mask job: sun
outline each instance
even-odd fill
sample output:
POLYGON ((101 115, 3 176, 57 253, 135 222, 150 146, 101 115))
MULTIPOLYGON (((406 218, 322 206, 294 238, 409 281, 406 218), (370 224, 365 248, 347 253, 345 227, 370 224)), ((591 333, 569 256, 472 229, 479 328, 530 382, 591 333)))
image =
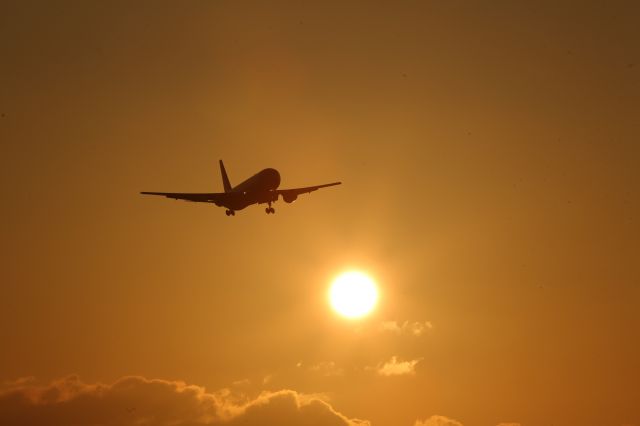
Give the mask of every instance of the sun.
POLYGON ((348 271, 342 273, 335 278, 332 283, 329 292, 329 301, 333 309, 342 316, 353 319, 360 318, 368 314, 375 308, 378 298, 378 291, 375 283, 373 279, 364 273, 357 271, 348 271))

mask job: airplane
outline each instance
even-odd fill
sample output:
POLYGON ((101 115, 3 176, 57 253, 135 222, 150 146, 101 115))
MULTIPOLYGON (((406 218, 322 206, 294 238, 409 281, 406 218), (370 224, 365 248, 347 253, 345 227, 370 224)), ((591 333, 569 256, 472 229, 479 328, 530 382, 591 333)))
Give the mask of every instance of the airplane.
POLYGON ((312 192, 322 188, 338 185, 342 182, 334 182, 320 185, 288 189, 277 189, 280 184, 280 175, 278 171, 272 168, 267 168, 257 173, 236 186, 232 188, 222 160, 219 160, 224 192, 220 193, 176 193, 154 192, 140 192, 144 195, 157 195, 178 200, 183 200, 195 202, 213 203, 217 206, 226 207, 226 216, 235 216, 235 212, 254 204, 268 204, 264 211, 268 214, 274 214, 275 210, 272 206, 278 199, 280 195, 287 204, 295 201, 299 195, 312 192))

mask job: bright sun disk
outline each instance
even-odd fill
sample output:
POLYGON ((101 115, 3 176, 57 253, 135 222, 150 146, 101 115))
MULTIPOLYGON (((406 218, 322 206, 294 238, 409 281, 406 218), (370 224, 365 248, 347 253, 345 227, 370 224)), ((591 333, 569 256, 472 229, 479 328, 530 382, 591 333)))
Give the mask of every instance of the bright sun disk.
POLYGON ((359 318, 371 312, 377 303, 378 293, 375 283, 371 277, 359 271, 349 271, 343 273, 336 277, 332 283, 329 293, 329 300, 333 309, 341 315, 348 318, 359 318))

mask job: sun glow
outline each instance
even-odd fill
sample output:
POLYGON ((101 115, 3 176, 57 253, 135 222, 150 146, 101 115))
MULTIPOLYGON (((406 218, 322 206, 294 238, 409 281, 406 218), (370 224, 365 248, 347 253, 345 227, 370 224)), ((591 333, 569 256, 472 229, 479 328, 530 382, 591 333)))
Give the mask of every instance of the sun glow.
POLYGON ((354 319, 362 317, 369 313, 374 309, 378 299, 378 292, 374 280, 366 274, 358 271, 347 271, 336 277, 332 283, 329 292, 329 300, 332 307, 336 312, 345 317, 354 319))

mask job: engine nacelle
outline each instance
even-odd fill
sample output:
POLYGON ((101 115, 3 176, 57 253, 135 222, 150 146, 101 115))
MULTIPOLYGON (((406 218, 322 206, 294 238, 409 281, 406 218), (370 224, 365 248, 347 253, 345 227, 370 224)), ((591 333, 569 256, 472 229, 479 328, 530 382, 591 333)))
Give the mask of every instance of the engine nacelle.
POLYGON ((296 194, 291 194, 283 193, 283 200, 287 203, 291 203, 295 201, 297 199, 298 195, 296 194))

